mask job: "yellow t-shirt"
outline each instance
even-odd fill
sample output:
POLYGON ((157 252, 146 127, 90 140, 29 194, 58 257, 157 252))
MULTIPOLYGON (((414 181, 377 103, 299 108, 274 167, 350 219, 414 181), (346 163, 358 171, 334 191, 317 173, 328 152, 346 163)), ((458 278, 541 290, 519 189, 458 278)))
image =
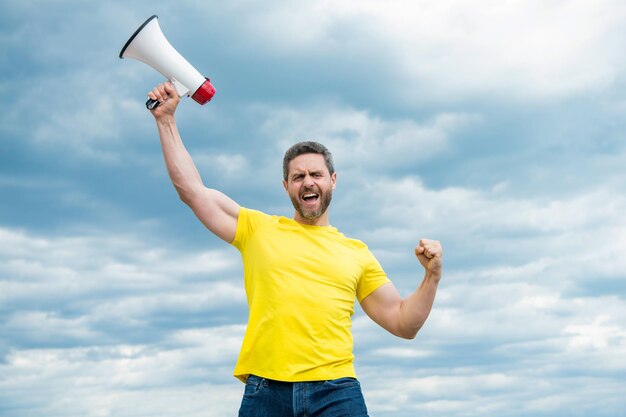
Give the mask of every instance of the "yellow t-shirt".
POLYGON ((389 280, 376 259, 363 242, 345 237, 333 227, 303 225, 290 218, 269 215, 241 207, 235 239, 232 243, 241 253, 244 269, 244 280, 249 310, 249 320, 234 375, 244 381, 250 373, 270 379, 293 382, 336 379, 343 377, 355 377, 351 322, 355 297, 360 301, 389 280))

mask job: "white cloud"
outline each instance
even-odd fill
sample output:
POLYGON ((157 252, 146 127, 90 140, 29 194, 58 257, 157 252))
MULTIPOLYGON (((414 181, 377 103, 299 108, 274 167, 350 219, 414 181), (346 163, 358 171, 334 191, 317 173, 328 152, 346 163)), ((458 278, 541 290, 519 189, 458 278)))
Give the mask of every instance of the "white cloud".
POLYGON ((238 257, 235 251, 203 251, 183 253, 175 248, 151 246, 145 240, 130 236, 105 235, 68 237, 33 236, 25 232, 0 228, 0 293, 2 342, 0 368, 0 396, 4 410, 27 410, 31 413, 55 416, 78 415, 148 416, 156 413, 218 416, 235 413, 242 385, 231 376, 244 331, 245 314, 245 296, 241 284, 229 281, 232 274, 238 275, 238 257), (227 314, 232 325, 217 325, 212 321, 227 314), (38 393, 36 397, 20 395, 25 390, 38 393), (137 339, 151 342, 132 344, 137 339))
POLYGON ((616 345, 626 349, 626 329, 622 328, 617 324, 610 324, 611 316, 607 314, 605 315, 597 315, 589 324, 572 324, 567 326, 563 331, 566 335, 571 335, 570 344, 572 348, 590 348, 596 350, 604 349, 612 345, 616 345))
POLYGON ((388 358, 419 358, 432 356, 434 352, 421 350, 420 349, 408 348, 392 347, 394 348, 384 348, 373 350, 372 353, 373 355, 380 356, 388 358))
POLYGON ((30 413, 54 416, 81 415, 88 416, 145 416, 164 415, 213 416, 234 415, 238 406, 243 386, 231 374, 233 355, 243 334, 243 326, 228 326, 204 330, 185 331, 171 335, 176 346, 169 349, 155 346, 139 345, 120 345, 105 347, 23 350, 12 352, 0 366, 0 370, 5 378, 0 382, 2 403, 6 410, 26 410, 30 413), (28 395, 29 401, 25 403, 21 394, 25 390, 38 395, 28 395), (217 373, 213 372, 216 368, 221 370, 217 373))
MULTIPOLYGON (((62 70, 57 69, 58 61, 45 62, 45 66, 56 70, 38 73, 42 68, 37 68, 32 76, 15 79, 9 87, 17 93, 12 98, 10 109, 0 117, 5 131, 19 137, 22 142, 30 146, 33 153, 77 163, 93 163, 111 166, 138 161, 131 149, 138 147, 147 136, 145 132, 154 132, 151 117, 143 104, 146 92, 136 96, 130 85, 140 77, 141 70, 122 65, 104 70, 102 66, 111 66, 110 62, 101 58, 92 62, 76 62, 70 58, 64 57, 62 70), (129 148, 125 142, 130 136, 135 146, 129 148)), ((67 45, 60 49, 55 46, 43 47, 39 42, 33 50, 44 51, 72 49, 67 45)), ((81 56, 87 52, 81 49, 81 56)), ((48 37, 42 34, 44 41, 48 37)), ((111 58, 115 57, 111 51, 111 58)))
POLYGON ((377 415, 410 416, 415 414, 481 416, 487 415, 512 416, 536 413, 578 413, 610 416, 614 407, 620 403, 621 385, 601 376, 587 376, 555 375, 549 369, 539 368, 514 369, 500 366, 501 371, 491 371, 485 367, 474 367, 435 369, 429 368, 421 369, 419 364, 409 365, 404 363, 404 367, 366 368, 360 374, 370 412, 377 415), (605 402, 597 401, 602 397, 605 402))
POLYGON ((21 338, 28 338, 30 342, 36 344, 49 343, 53 344, 62 341, 70 341, 94 339, 100 335, 96 332, 89 328, 86 317, 72 318, 65 318, 52 313, 37 311, 24 311, 20 313, 13 315, 4 323, 3 327, 6 334, 14 334, 21 338))
POLYGON ((416 103, 425 98, 448 100, 485 94, 506 97, 541 99, 573 95, 606 88, 620 75, 619 66, 623 64, 619 35, 626 13, 623 3, 612 0, 590 2, 562 0, 548 3, 542 1, 466 2, 451 0, 435 2, 402 0, 391 3, 378 0, 345 2, 319 1, 298 5, 287 2, 276 2, 273 7, 258 11, 250 27, 256 36, 283 53, 317 51, 322 48, 353 53, 355 49, 363 55, 379 60, 390 60, 389 68, 395 68, 402 82, 390 85, 398 95, 416 103))
POLYGON ((176 248, 150 246, 138 235, 101 235, 97 234, 79 236, 45 237, 29 234, 24 231, 0 228, 0 254, 6 261, 0 271, 6 276, 51 279, 58 283, 65 275, 70 277, 86 273, 85 279, 108 277, 102 285, 121 284, 133 285, 148 280, 155 282, 168 282, 169 277, 181 277, 199 274, 209 277, 213 274, 229 270, 239 265, 238 253, 230 248, 192 252, 177 251, 176 248), (48 272, 46 277, 43 272, 48 272))
POLYGON ((194 152, 193 159, 199 171, 207 171, 216 176, 223 178, 240 178, 249 175, 249 164, 247 158, 240 154, 228 154, 224 153, 212 154, 201 152, 194 152))
MULTIPOLYGON (((427 188, 417 177, 391 178, 379 176, 373 179, 364 176, 344 192, 346 196, 341 209, 355 208, 356 213, 371 220, 361 236, 368 242, 380 242, 380 246, 388 247, 412 236, 415 244, 425 229, 433 236, 457 242, 465 242, 469 250, 506 251, 510 254, 524 252, 535 262, 542 262, 544 267, 549 266, 555 256, 571 261, 590 263, 590 256, 597 260, 596 270, 614 271, 623 263, 618 254, 625 248, 626 242, 622 236, 626 225, 621 214, 626 208, 626 198, 609 188, 601 188, 573 195, 560 197, 542 196, 517 197, 514 189, 504 193, 495 193, 490 190, 468 189, 457 187, 448 187, 437 190, 427 188), (587 242, 603 241, 602 251, 587 250, 587 242)), ((508 261, 506 268, 516 268, 508 261)))
POLYGON ((4 321, 1 328, 12 338, 7 342, 19 347, 49 343, 54 345, 71 343, 94 345, 107 344, 120 338, 162 339, 168 332, 155 333, 154 327, 166 321, 176 328, 211 324, 214 319, 233 323, 245 321, 245 296, 240 282, 239 261, 236 251, 231 249, 191 252, 183 252, 175 248, 150 246, 145 241, 129 235, 87 236, 54 238, 31 236, 26 233, 0 228, 1 243, 0 248, 0 299, 3 309, 4 321))
POLYGON ((300 111, 290 108, 275 109, 269 115, 263 126, 263 131, 267 136, 275 138, 276 143, 283 152, 297 140, 314 140, 325 144, 331 151, 338 167, 343 171, 354 169, 364 171, 385 169, 390 170, 409 167, 420 161, 427 160, 449 149, 451 145, 451 137, 460 130, 480 121, 480 116, 469 114, 441 113, 421 123, 410 119, 388 120, 364 111, 331 103, 320 103, 300 111))

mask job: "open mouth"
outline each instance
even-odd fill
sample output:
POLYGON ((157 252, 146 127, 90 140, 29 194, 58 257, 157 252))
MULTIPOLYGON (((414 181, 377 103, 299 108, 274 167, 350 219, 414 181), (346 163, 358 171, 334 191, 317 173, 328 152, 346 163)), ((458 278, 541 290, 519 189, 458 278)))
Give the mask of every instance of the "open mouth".
POLYGON ((319 199, 319 195, 315 193, 309 192, 302 194, 302 200, 307 203, 314 203, 319 199))

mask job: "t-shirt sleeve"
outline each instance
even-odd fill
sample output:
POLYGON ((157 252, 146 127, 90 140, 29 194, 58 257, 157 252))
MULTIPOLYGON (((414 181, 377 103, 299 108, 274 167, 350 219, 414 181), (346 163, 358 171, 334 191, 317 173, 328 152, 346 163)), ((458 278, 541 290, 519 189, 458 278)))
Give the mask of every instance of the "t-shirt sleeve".
POLYGON ((244 250, 248 240, 259 226, 262 222, 266 221, 269 216, 262 212, 241 207, 239 213, 235 238, 231 244, 239 250, 240 252, 244 250))
POLYGON ((391 282, 378 261, 369 249, 364 249, 364 265, 363 272, 358 284, 356 293, 358 301, 360 302, 378 288, 386 283, 391 282))

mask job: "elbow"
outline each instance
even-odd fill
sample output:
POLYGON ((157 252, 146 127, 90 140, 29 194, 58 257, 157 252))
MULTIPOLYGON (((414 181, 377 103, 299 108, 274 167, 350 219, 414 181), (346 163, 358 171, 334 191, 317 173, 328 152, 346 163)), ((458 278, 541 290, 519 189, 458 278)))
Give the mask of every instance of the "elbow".
POLYGON ((415 339, 417 334, 424 324, 428 316, 428 312, 418 309, 411 309, 411 310, 404 308, 407 304, 403 302, 400 307, 399 314, 399 319, 396 321, 397 325, 392 333, 401 338, 409 340, 415 339))
POLYGON ((415 332, 414 332, 404 335, 403 338, 407 340, 413 340, 415 339, 417 335, 417 331, 415 332))
POLYGON ((394 326, 386 327, 385 328, 388 332, 395 336, 403 339, 410 340, 415 339, 415 338, 421 327, 421 324, 419 327, 403 325, 394 326))
POLYGON ((426 320, 427 316, 426 317, 419 315, 414 317, 409 321, 405 321, 399 325, 394 333, 399 337, 404 339, 411 340, 415 339, 418 333, 423 326, 426 320))
POLYGON ((416 337, 419 330, 420 329, 408 329, 396 333, 396 336, 408 340, 412 340, 416 337))

